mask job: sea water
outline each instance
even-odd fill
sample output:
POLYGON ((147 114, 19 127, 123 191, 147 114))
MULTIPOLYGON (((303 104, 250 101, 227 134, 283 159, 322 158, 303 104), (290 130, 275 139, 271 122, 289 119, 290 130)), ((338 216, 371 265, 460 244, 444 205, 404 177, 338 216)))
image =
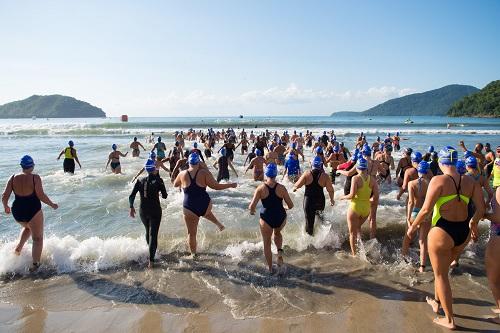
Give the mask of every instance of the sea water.
MULTIPOLYGON (((389 133, 400 132, 402 146, 425 152, 430 144, 438 149, 445 145, 457 146, 461 139, 471 150, 476 142, 490 142, 494 148, 500 143, 500 119, 451 118, 439 117, 412 117, 413 124, 405 124, 406 117, 274 117, 222 118, 131 118, 127 124, 116 118, 98 119, 74 119, 0 120, 0 186, 3 190, 10 176, 20 171, 19 160, 25 154, 31 155, 36 162, 35 172, 42 177, 45 193, 60 206, 56 211, 44 205, 45 227, 45 242, 42 260, 45 266, 58 272, 97 271, 121 266, 134 261, 143 262, 147 259, 147 249, 144 237, 144 228, 139 218, 131 219, 128 215, 128 198, 133 186, 131 179, 146 161, 147 153, 142 151, 140 158, 132 158, 130 154, 121 160, 123 175, 115 175, 104 169, 112 144, 117 144, 120 151, 126 152, 135 135, 149 151, 153 146, 146 143, 145 138, 154 132, 156 137, 160 135, 168 147, 173 146, 173 133, 178 130, 213 128, 217 130, 230 127, 258 134, 267 129, 271 131, 295 130, 304 133, 307 129, 318 135, 324 131, 334 130, 338 140, 344 142, 351 151, 358 134, 363 131, 371 144, 379 135, 382 139, 389 133), (74 141, 82 167, 76 167, 75 175, 63 174, 62 160, 55 160, 70 139, 74 141)), ((258 183, 254 182, 250 172, 245 176, 243 165, 245 158, 237 150, 234 162, 239 175, 237 179, 231 172, 231 180, 238 183, 238 188, 222 191, 209 190, 215 213, 227 229, 219 234, 214 225, 205 220, 200 223, 198 238, 200 252, 215 253, 235 262, 244 261, 248 256, 263 251, 257 217, 250 215, 247 208, 258 183)), ((284 246, 298 253, 312 249, 341 249, 347 241, 346 213, 347 201, 337 201, 335 207, 326 207, 324 223, 317 222, 315 236, 311 237, 304 233, 304 215, 302 209, 303 190, 290 194, 296 207, 288 212, 288 223, 284 230, 284 246)), ((390 260, 395 249, 399 247, 405 223, 403 201, 396 201, 397 187, 383 185, 378 212, 379 240, 366 242, 365 249, 374 260, 390 260)), ((186 231, 182 216, 182 193, 171 186, 166 173, 162 172, 167 185, 168 199, 162 200, 163 214, 159 241, 158 256, 186 250, 185 237, 186 231)), ((31 246, 27 243, 20 258, 12 254, 20 229, 11 215, 6 215, 2 209, 0 213, 0 274, 24 273, 31 260, 31 246)), ((335 186, 335 197, 342 195, 343 180, 342 176, 335 186)), ((307 169, 312 153, 308 151, 302 169, 307 169)), ((284 184, 291 190, 292 185, 285 179, 284 184)), ((396 151, 393 155, 397 161, 401 154, 396 151)), ((186 148, 192 144, 186 140, 186 148)))

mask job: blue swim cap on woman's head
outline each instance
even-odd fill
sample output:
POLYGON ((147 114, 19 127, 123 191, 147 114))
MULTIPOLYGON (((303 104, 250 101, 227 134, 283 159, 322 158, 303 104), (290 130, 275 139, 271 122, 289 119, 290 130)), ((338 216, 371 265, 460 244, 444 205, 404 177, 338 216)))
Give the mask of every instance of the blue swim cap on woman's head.
POLYGON ((468 151, 465 151, 463 155, 464 155, 464 159, 466 159, 474 155, 473 154, 472 152, 467 150, 468 151))
POLYGON ((439 160, 438 160, 440 164, 451 166, 454 166, 458 160, 458 153, 454 148, 450 146, 445 146, 438 154, 439 160))
POLYGON ((161 142, 161 137, 158 137, 157 141, 160 142, 161 142))
POLYGON ((333 150, 336 154, 337 153, 341 150, 340 149, 339 145, 335 145, 333 148, 333 150))
POLYGON ((34 161, 31 156, 27 155, 26 155, 22 157, 20 161, 20 164, 23 169, 29 169, 35 166, 34 161))
POLYGON ((417 168, 417 172, 421 174, 426 174, 429 168, 429 166, 428 162, 424 161, 422 161, 418 164, 417 168))
POLYGON ((428 147, 428 153, 430 153, 434 152, 434 145, 433 147, 432 145, 428 147))
POLYGON ((71 139, 68 143, 69 146, 72 147, 74 146, 74 143, 71 139))
POLYGON ((197 142, 194 142, 193 145, 194 148, 197 148, 198 145, 197 142))
POLYGON ((367 170, 368 166, 368 164, 367 160, 363 158, 359 158, 357 161, 356 165, 356 169, 363 170, 367 170))
POLYGON ((477 159, 473 156, 469 156, 465 161, 466 166, 469 167, 473 168, 473 169, 477 168, 477 159))
POLYGON ((188 163, 191 165, 195 165, 199 164, 200 160, 200 159, 199 155, 195 152, 193 153, 191 153, 188 158, 188 163))
POLYGON ((273 146, 271 143, 268 147, 269 151, 272 151, 273 150, 273 146))
POLYGON ((422 160, 422 154, 419 152, 415 152, 411 154, 411 161, 416 163, 420 163, 422 160))
POLYGON ((275 178, 278 174, 278 169, 276 164, 274 163, 270 163, 266 165, 265 172, 265 176, 269 178, 275 178))
POLYGON ((263 154, 262 150, 258 149, 256 149, 255 152, 256 155, 259 156, 263 156, 263 154))
POLYGON ((461 160, 458 160, 456 163, 457 172, 461 175, 465 174, 467 172, 466 167, 465 161, 461 160))
POLYGON ((317 156, 312 160, 312 167, 315 169, 321 169, 323 166, 323 161, 321 157, 317 156))
POLYGON ((294 142, 292 144, 292 148, 295 149, 297 144, 294 142))
POLYGON ((222 147, 224 148, 221 148, 220 153, 222 156, 226 156, 227 150, 226 152, 226 148, 222 147))
POLYGON ((315 151, 318 155, 319 154, 323 153, 323 150, 321 146, 317 146, 319 147, 316 147, 315 151))
POLYGON ((371 148, 370 150, 369 146, 365 146, 362 152, 362 155, 365 156, 371 156, 371 148))
POLYGON ((149 153, 149 159, 154 159, 152 160, 156 159, 156 153, 153 151, 149 153))
POLYGON ((155 162, 153 159, 148 159, 146 162, 144 167, 145 169, 148 173, 152 173, 152 172, 156 171, 156 167, 155 162))
POLYGON ((117 145, 116 144, 112 144, 112 149, 115 150, 117 149, 117 145))

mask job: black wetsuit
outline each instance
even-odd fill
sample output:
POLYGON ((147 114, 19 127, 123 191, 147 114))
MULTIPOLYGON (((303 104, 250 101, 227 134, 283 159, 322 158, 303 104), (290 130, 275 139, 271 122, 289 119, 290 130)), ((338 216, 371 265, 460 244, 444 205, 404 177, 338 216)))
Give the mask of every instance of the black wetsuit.
POLYGON ((221 156, 218 160, 218 169, 217 182, 219 182, 224 179, 225 180, 229 180, 230 176, 229 174, 228 163, 228 158, 225 156, 221 156))
POLYGON ((163 199, 167 199, 167 192, 163 180, 157 175, 149 175, 138 180, 137 181, 129 198, 130 207, 133 208, 134 202, 137 192, 140 192, 140 209, 139 213, 141 220, 145 227, 146 231, 146 240, 149 246, 149 257, 150 261, 154 261, 154 259, 157 247, 157 238, 161 220, 162 212, 158 194, 161 193, 163 199))
POLYGON ((325 197, 324 193, 323 188, 319 183, 319 179, 323 172, 322 170, 317 169, 313 169, 311 173, 313 177, 311 184, 305 186, 305 191, 303 204, 304 214, 306 218, 306 222, 305 229, 308 234, 312 236, 313 235, 315 219, 316 215, 324 210, 325 206, 325 197))

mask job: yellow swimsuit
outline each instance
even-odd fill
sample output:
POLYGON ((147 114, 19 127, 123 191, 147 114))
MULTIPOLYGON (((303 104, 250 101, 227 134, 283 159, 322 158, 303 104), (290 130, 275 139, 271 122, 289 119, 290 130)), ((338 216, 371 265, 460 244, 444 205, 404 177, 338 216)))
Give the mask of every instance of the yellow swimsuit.
POLYGON ((368 176, 366 180, 361 177, 363 183, 362 187, 358 189, 356 195, 351 199, 351 203, 350 207, 355 213, 364 218, 369 216, 370 212, 370 198, 372 193, 372 189, 370 186, 370 176, 368 176))

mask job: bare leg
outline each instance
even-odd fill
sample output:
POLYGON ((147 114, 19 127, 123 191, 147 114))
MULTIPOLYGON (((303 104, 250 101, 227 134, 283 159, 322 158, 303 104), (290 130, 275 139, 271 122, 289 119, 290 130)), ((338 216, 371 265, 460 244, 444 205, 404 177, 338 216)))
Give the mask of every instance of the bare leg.
MULTIPOLYGON (((488 279, 492 293, 496 303, 497 307, 496 309, 492 309, 495 314, 500 314, 500 236, 496 236, 492 235, 489 241, 485 252, 485 256, 486 270, 488 279)), ((497 317, 497 323, 500 323, 500 321, 497 317)))
POLYGON ((261 219, 260 220, 260 230, 262 235, 263 241, 265 259, 267 263, 269 271, 270 272, 272 273, 272 259, 271 242, 271 238, 273 233, 273 229, 265 222, 261 219))
POLYGON ((210 203, 206 213, 204 217, 208 220, 216 225, 219 229, 219 231, 223 231, 225 229, 224 225, 220 223, 213 213, 212 210, 212 203, 210 203))
POLYGON ((427 246, 427 238, 430 228, 430 221, 425 221, 420 226, 419 231, 419 235, 420 257, 420 264, 419 271, 424 273, 425 269, 426 259, 428 251, 427 246))
POLYGON ((452 293, 448 275, 450 266, 453 256, 454 243, 450 236, 445 231, 440 228, 433 228, 429 234, 428 242, 430 259, 434 270, 436 292, 445 313, 445 318, 435 318, 434 323, 450 329, 455 329, 452 304, 452 293))
POLYGON ((377 202, 370 200, 370 215, 369 219, 370 229, 370 239, 372 239, 376 237, 376 217, 378 205, 378 202, 377 202))
POLYGON ((20 224, 24 227, 23 228, 20 234, 20 236, 18 244, 15 249, 15 251, 16 255, 20 255, 21 252, 24 245, 31 235, 31 231, 28 225, 30 224, 26 223, 18 223, 20 224))
POLYGON ((277 260, 278 266, 282 266, 283 262, 283 258, 281 249, 282 249, 283 238, 281 232, 286 223, 286 221, 278 228, 273 229, 274 233, 274 242, 278 250, 278 258, 277 260))
POLYGON ((33 218, 29 223, 31 231, 33 244, 32 249, 32 255, 33 263, 39 263, 40 261, 42 251, 43 247, 43 213, 41 209, 33 218))
POLYGON ((191 254, 195 255, 197 250, 197 230, 199 219, 200 218, 190 211, 184 208, 184 218, 187 229, 188 235, 188 243, 190 250, 191 254))
POLYGON ((349 233, 349 240, 351 248, 351 253, 354 257, 355 256, 357 251, 357 240, 359 227, 358 224, 358 220, 359 218, 357 214, 353 212, 351 208, 349 207, 347 214, 347 218, 349 233))

